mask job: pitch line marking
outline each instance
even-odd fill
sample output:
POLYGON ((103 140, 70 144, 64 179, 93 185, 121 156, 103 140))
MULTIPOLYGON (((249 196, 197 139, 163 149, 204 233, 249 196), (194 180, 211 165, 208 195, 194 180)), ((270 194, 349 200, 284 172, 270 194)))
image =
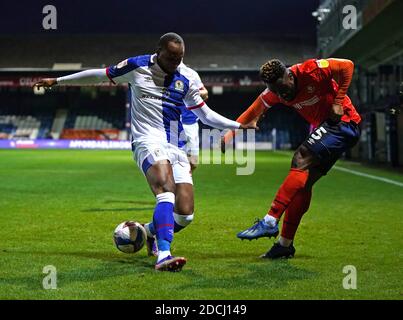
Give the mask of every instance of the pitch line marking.
MULTIPOLYGON (((365 177, 371 179, 376 180, 395 185, 401 187, 403 187, 403 183, 401 182, 390 179, 385 178, 369 174, 368 174, 354 170, 349 169, 337 166, 333 166, 332 169, 333 169, 353 174, 359 176, 365 177)), ((278 150, 274 152, 278 154, 290 156, 290 153, 278 150)))
POLYGON ((337 166, 332 167, 337 170, 353 174, 355 175, 364 177, 372 179, 395 185, 401 187, 403 187, 403 183, 393 180, 365 173, 337 166))

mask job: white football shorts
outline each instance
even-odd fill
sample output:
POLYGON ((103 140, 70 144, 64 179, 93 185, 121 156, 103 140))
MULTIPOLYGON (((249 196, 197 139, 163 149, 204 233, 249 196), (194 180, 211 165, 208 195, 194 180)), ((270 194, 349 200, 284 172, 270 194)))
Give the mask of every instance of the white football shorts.
POLYGON ((189 183, 193 185, 193 183, 190 165, 185 151, 172 144, 165 142, 153 142, 137 142, 133 143, 133 157, 141 171, 145 174, 147 171, 155 162, 168 159, 172 166, 175 183, 189 183))

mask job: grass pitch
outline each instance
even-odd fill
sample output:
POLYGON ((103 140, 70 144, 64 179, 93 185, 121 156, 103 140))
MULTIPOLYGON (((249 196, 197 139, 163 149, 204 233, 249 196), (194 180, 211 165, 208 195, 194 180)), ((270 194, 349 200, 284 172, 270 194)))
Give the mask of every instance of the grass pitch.
MULTIPOLYGON (((154 259, 146 256, 145 248, 137 254, 130 255, 119 252, 112 243, 112 233, 116 225, 125 220, 150 221, 155 201, 144 178, 133 161, 129 151, 87 151, 1 150, 0 158, 0 299, 403 299, 403 249, 403 188, 398 186, 333 170, 316 185, 310 210, 304 217, 295 241, 296 255, 294 259, 275 261, 262 260, 258 257, 271 247, 273 240, 241 241, 235 237, 237 232, 251 225, 256 217, 262 218, 289 169, 291 154, 263 152, 257 154, 255 174, 249 176, 235 176, 235 165, 202 165, 195 172, 195 222, 175 236, 172 253, 188 257, 188 263, 181 273, 154 272, 154 259), (357 289, 343 289, 343 267, 347 265, 354 265, 357 271, 357 289), (57 270, 57 290, 43 290, 44 266, 53 265, 57 270)), ((403 176, 396 173, 361 167, 356 164, 338 162, 339 165, 403 182, 403 176)))

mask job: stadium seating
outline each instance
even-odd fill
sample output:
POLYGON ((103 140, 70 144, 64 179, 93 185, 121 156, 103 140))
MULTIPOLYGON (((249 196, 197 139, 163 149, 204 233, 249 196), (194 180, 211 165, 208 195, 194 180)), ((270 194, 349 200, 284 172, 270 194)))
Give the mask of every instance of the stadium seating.
POLYGON ((32 116, 14 115, 6 114, 8 115, 0 115, 0 132, 6 134, 10 138, 25 138, 34 139, 38 138, 39 130, 41 127, 41 120, 32 116))
POLYGON ((46 110, 39 108, 33 108, 29 109, 20 105, 16 106, 2 104, 0 107, 0 138, 19 138, 33 139, 46 137, 50 131, 54 115, 50 110, 46 110))
POLYGON ((77 129, 94 129, 98 130, 103 129, 111 129, 112 127, 112 123, 111 123, 99 118, 98 116, 90 115, 88 116, 77 116, 75 120, 74 128, 77 129))
POLYGON ((123 127, 122 115, 118 113, 113 113, 108 111, 94 110, 83 108, 79 111, 72 109, 41 110, 37 111, 33 110, 26 110, 22 108, 2 107, 0 109, 0 139, 37 139, 52 138, 75 139, 99 139, 103 140, 108 139, 118 139, 120 131, 123 127))
POLYGON ((109 108, 80 106, 81 107, 73 107, 69 109, 66 120, 64 126, 65 129, 93 129, 97 130, 106 129, 110 129, 114 128, 121 129, 124 127, 124 118, 125 116, 124 111, 109 108))

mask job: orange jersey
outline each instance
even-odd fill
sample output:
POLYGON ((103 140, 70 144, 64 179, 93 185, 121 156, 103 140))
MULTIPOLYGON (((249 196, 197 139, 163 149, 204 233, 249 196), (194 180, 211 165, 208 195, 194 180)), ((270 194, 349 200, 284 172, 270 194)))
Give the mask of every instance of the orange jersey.
MULTIPOLYGON (((268 107, 279 104, 292 107, 307 121, 312 125, 317 126, 327 119, 328 119, 332 106, 339 91, 339 86, 333 77, 329 62, 325 60, 310 59, 300 64, 293 65, 290 68, 296 79, 297 90, 296 97, 291 101, 286 101, 269 90, 267 88, 260 96, 265 106, 268 107)), ((353 121, 358 124, 361 120, 360 116, 353 105, 349 97, 345 95, 341 102, 344 112, 341 120, 345 122, 353 121)))

